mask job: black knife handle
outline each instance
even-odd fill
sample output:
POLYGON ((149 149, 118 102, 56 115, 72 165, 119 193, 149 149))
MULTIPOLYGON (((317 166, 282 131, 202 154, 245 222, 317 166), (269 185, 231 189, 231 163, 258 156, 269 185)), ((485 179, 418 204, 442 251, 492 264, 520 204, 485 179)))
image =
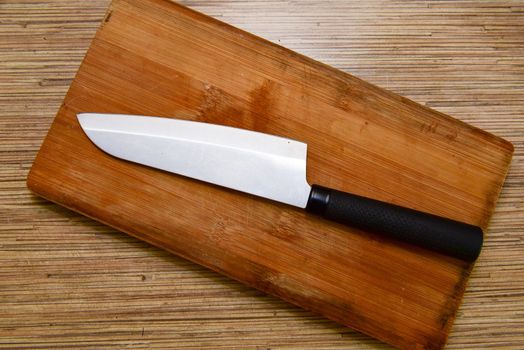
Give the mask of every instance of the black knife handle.
POLYGON ((483 241, 483 231, 479 227, 430 214, 364 197, 327 188, 313 185, 307 205, 306 210, 336 222, 364 230, 383 234, 395 239, 408 243, 416 245, 470 262, 476 260, 480 252, 483 241))

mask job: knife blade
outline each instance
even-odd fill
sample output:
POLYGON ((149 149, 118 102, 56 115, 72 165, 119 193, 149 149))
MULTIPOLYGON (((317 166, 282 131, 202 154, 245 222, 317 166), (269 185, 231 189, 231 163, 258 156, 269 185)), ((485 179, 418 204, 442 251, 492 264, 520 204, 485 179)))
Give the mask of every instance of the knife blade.
POLYGON ((423 212, 317 185, 309 185, 306 179, 307 145, 299 141, 248 130, 213 124, 168 118, 117 114, 79 113, 77 117, 81 127, 89 139, 99 148, 112 156, 243 192, 302 208, 330 220, 367 231, 379 233, 398 240, 470 262, 478 258, 483 240, 483 230, 476 226, 423 212))

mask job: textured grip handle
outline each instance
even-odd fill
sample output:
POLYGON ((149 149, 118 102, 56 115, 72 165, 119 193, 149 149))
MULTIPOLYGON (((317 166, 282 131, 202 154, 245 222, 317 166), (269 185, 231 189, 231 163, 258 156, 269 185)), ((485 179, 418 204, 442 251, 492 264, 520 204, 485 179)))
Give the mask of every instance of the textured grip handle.
POLYGON ((483 240, 483 232, 479 227, 411 209, 319 186, 313 185, 306 209, 323 217, 346 225, 369 231, 383 234, 395 239, 419 246, 467 261, 474 261, 479 255, 483 240))

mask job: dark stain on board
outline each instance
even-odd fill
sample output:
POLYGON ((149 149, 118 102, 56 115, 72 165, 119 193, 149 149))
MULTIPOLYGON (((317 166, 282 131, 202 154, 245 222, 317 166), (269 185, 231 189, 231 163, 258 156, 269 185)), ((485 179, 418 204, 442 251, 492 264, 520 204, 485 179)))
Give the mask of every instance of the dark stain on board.
POLYGON ((198 121, 241 128, 246 128, 244 120, 244 112, 235 98, 217 87, 207 84, 205 84, 200 104, 198 108, 198 121))
POLYGON ((467 280, 469 276, 472 267, 464 267, 461 271, 460 277, 455 285, 452 293, 450 297, 445 304, 440 317, 438 323, 442 330, 446 330, 453 322, 454 317, 456 312, 458 308, 458 304, 460 301, 464 292, 467 280))
POLYGON ((217 87, 209 84, 204 84, 202 94, 201 101, 198 108, 198 121, 229 126, 262 132, 268 132, 270 122, 274 108, 274 103, 277 87, 275 83, 266 79, 261 85, 248 93, 248 101, 236 97, 231 95, 217 87))
POLYGON ((251 128, 254 130, 263 132, 268 130, 272 112, 274 105, 274 96, 276 96, 277 85, 273 82, 269 80, 265 80, 264 83, 249 93, 251 105, 250 111, 251 117, 251 128))
POLYGON ((104 20, 104 23, 108 23, 110 21, 113 11, 109 11, 104 20))

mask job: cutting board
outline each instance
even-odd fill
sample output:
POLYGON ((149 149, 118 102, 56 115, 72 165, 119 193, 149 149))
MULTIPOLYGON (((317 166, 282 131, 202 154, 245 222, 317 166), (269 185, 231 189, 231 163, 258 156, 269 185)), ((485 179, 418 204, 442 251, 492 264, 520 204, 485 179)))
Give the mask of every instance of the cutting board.
POLYGON ((228 125, 296 139, 308 144, 307 181, 479 225, 486 230, 514 150, 509 142, 325 65, 167 0, 115 0, 111 5, 38 154, 28 178, 28 187, 39 195, 211 269, 403 349, 442 349, 457 311, 472 264, 320 219, 302 210, 113 158, 96 148, 83 133, 74 115, 79 112, 123 113, 170 117, 228 125))

